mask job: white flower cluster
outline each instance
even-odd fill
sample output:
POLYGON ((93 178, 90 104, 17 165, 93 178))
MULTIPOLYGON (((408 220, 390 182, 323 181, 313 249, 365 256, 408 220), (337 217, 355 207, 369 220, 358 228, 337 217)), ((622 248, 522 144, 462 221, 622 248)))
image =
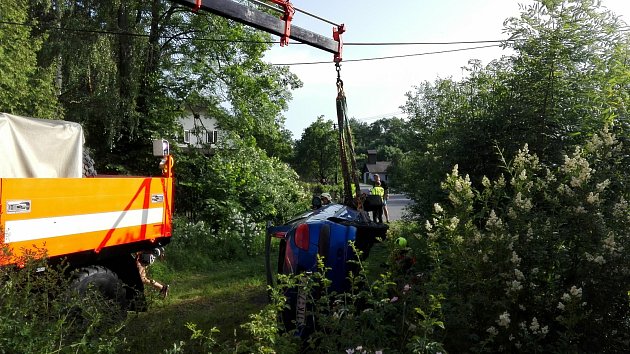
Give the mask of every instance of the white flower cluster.
POLYGON ((494 336, 498 335, 499 331, 498 333, 497 327, 496 329, 494 326, 489 327, 486 331, 487 332, 492 336, 494 336))
POLYGON ((533 317, 532 321, 529 327, 533 334, 540 334, 544 336, 548 333, 549 329, 548 330, 548 326, 545 326, 541 327, 536 317, 533 317))
POLYGON ((601 255, 594 256, 587 252, 585 252, 585 257, 588 261, 593 262, 597 264, 602 265, 606 263, 606 262, 605 258, 601 255))
POLYGON ((516 280, 514 280, 510 282, 509 281, 507 282, 508 286, 508 287, 505 292, 509 295, 510 293, 514 293, 519 291, 523 289, 523 287, 520 281, 516 280))
POLYGON ((526 240, 528 241, 532 241, 534 232, 530 224, 527 229, 526 236, 526 240))
POLYGON ((433 227, 433 226, 429 220, 426 220, 425 225, 425 229, 428 231, 432 231, 433 227))
POLYGON ((568 185, 564 184, 560 184, 556 189, 559 194, 569 196, 567 197, 571 197, 575 195, 575 194, 571 188, 568 185))
POLYGON ((570 294, 575 297, 581 298, 582 296, 582 288, 578 288, 574 285, 575 286, 572 286, 570 290, 570 294))
POLYGON ((592 170, 588 162, 585 158, 581 157, 581 149, 577 147, 573 157, 564 156, 565 160, 562 167, 562 171, 573 176, 570 183, 571 187, 580 187, 586 183, 590 179, 592 170))
POLYGON ((447 230, 452 231, 454 231, 457 227, 459 225, 460 219, 455 216, 450 219, 448 224, 446 226, 447 230))
MULTIPOLYGON (((566 310, 565 309, 565 303, 569 303, 570 302, 574 299, 576 301, 580 301, 582 297, 582 288, 577 288, 574 284, 570 289, 568 293, 564 293, 561 298, 561 300, 556 307, 562 311, 566 310)), ((586 306, 586 302, 582 302, 582 306, 586 306)))
POLYGON ((491 181, 484 175, 482 178, 482 184, 485 188, 489 188, 491 185, 491 181))
POLYGON ((627 222, 630 221, 630 206, 628 202, 622 197, 621 197, 618 203, 615 204, 613 208, 613 214, 616 218, 624 220, 624 218, 627 222))
POLYGON ((521 259, 515 251, 513 251, 512 254, 510 261, 517 266, 520 265, 521 259))
POLYGON ((603 131, 598 134, 594 134, 586 145, 586 150, 593 151, 601 149, 602 147, 615 145, 617 142, 616 138, 613 134, 609 132, 608 127, 604 127, 603 131))
POLYGON ((601 182, 596 185, 596 188, 598 192, 603 192, 609 185, 610 187, 610 181, 611 180, 607 179, 602 182, 601 182))
POLYGON ((499 230, 503 228, 503 224, 502 222, 497 216, 494 210, 491 210, 490 214, 486 223, 486 229, 490 230, 495 228, 499 230))
POLYGON ((600 203, 599 193, 596 193, 590 192, 587 197, 587 203, 596 205, 600 203))
POLYGON ((507 311, 505 312, 499 316, 499 319, 497 320, 496 321, 498 325, 503 327, 508 328, 511 321, 510 319, 510 315, 507 311))
POLYGON ((530 211, 532 207, 532 203, 531 198, 523 198, 522 193, 518 192, 514 200, 515 206, 524 211, 530 211))
POLYGON ((624 249, 624 247, 617 244, 615 240, 615 236, 613 232, 610 232, 607 238, 602 241, 603 242, 603 246, 602 247, 610 253, 613 254, 616 252, 622 252, 624 249))
MULTIPOLYGON (((366 349, 362 348, 364 347, 360 345, 355 348, 352 348, 346 349, 346 353, 349 354, 365 354, 369 353, 366 349)), ((382 354, 383 352, 383 350, 378 350, 374 351, 374 354, 382 354)))

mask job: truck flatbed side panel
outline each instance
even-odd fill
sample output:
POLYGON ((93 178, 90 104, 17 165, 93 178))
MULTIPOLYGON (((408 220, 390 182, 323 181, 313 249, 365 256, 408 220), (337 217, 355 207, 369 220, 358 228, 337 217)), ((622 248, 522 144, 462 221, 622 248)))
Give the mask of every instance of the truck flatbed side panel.
POLYGON ((171 236, 172 200, 172 178, 142 178, 102 178, 0 179, 0 198, 2 205, 0 216, 0 240, 9 246, 14 256, 19 256, 30 250, 45 250, 48 257, 61 256, 84 251, 100 252, 105 247, 113 246, 171 236))

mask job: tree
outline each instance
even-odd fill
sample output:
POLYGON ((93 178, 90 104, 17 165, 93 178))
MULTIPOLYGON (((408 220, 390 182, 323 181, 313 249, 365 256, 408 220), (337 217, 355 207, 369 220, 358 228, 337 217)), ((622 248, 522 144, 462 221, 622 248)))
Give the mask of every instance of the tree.
POLYGON ((0 41, 2 45, 0 53, 0 111, 10 113, 45 118, 62 119, 63 115, 57 101, 53 80, 54 72, 50 66, 38 66, 37 57, 40 52, 45 35, 33 33, 32 27, 38 22, 28 17, 29 2, 24 0, 13 0, 0 3, 0 17, 6 22, 0 25, 0 41))
POLYGON ((407 95, 407 102, 402 108, 410 117, 410 131, 417 137, 412 152, 403 157, 395 168, 395 180, 403 183, 406 192, 416 197, 419 216, 428 217, 429 206, 440 198, 439 181, 455 163, 463 173, 468 174, 475 185, 480 185, 483 176, 496 177, 501 173, 499 150, 505 157, 513 156, 524 143, 545 163, 558 164, 573 146, 580 143, 607 124, 613 124, 622 140, 627 137, 628 97, 630 69, 626 63, 629 51, 628 36, 620 30, 622 23, 610 13, 599 9, 593 0, 541 2, 524 8, 521 17, 506 20, 506 31, 513 40, 505 44, 514 49, 516 54, 494 61, 484 68, 479 61, 470 61, 468 77, 458 82, 447 78, 420 85, 407 95))
POLYGON ((335 129, 332 121, 328 120, 324 120, 324 116, 319 116, 316 121, 306 128, 300 139, 295 144, 293 166, 300 176, 302 180, 319 181, 332 181, 339 168, 338 137, 338 133, 335 129))
POLYGON ((215 155, 210 157, 195 151, 181 158, 175 166, 179 181, 176 205, 180 211, 189 211, 197 213, 196 218, 219 228, 233 222, 238 215, 245 215, 250 222, 261 223, 269 221, 282 222, 306 208, 306 203, 310 201, 299 183, 297 174, 285 163, 274 157, 268 157, 264 151, 255 145, 254 139, 242 140, 233 134, 221 144, 215 155))
POLYGON ((281 114, 290 98, 290 89, 302 84, 285 68, 272 66, 261 61, 263 54, 269 47, 269 35, 204 12, 196 13, 165 0, 77 2, 56 1, 51 6, 34 9, 33 13, 41 22, 48 39, 44 44, 44 61, 59 64, 60 101, 67 112, 67 119, 82 123, 86 129, 87 144, 95 149, 100 169, 134 172, 154 170, 154 161, 147 153, 152 138, 175 137, 179 130, 177 120, 186 110, 201 111, 218 119, 220 128, 234 132, 244 139, 251 137, 271 155, 286 157, 291 146, 284 128, 281 114))

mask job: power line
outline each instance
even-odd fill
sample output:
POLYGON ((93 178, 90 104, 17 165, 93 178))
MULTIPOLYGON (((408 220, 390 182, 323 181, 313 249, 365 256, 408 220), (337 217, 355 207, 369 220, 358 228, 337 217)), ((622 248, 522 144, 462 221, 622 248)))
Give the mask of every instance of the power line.
POLYGON ((513 39, 507 39, 505 40, 487 40, 465 41, 458 41, 436 42, 349 42, 342 44, 345 46, 395 46, 418 45, 445 45, 468 44, 496 43, 502 43, 510 41, 516 41, 513 39))
MULTIPOLYGON (((8 21, 0 21, 0 24, 22 26, 52 30, 94 34, 113 35, 134 37, 149 38, 148 34, 124 32, 93 29, 81 29, 57 26, 44 27, 28 23, 24 23, 8 21)), ((346 42, 343 46, 397 46, 420 45, 447 45, 470 44, 495 43, 501 43, 512 40, 489 40, 467 41, 428 42, 346 42)), ((180 36, 179 39, 218 42, 258 43, 265 44, 277 44, 281 42, 277 41, 260 41, 242 40, 226 39, 180 36)), ((160 36, 161 39, 172 39, 174 36, 160 36)), ((291 44, 305 45, 303 43, 295 42, 291 44)))
POLYGON ((359 118, 352 117, 355 119, 361 121, 373 121, 384 118, 389 117, 393 117, 405 113, 401 111, 397 111, 395 112, 387 113, 371 116, 359 118))
MULTIPOLYGON (((493 44, 495 45, 490 45, 473 47, 461 48, 456 49, 428 52, 411 54, 388 56, 367 58, 353 59, 343 60, 343 63, 354 62, 369 61, 401 58, 419 56, 431 55, 447 53, 480 49, 495 47, 501 47, 497 44, 493 44)), ((316 62, 303 62, 293 63, 273 64, 271 65, 278 66, 285 66, 306 65, 325 64, 329 64, 334 63, 331 61, 320 61, 316 62)))

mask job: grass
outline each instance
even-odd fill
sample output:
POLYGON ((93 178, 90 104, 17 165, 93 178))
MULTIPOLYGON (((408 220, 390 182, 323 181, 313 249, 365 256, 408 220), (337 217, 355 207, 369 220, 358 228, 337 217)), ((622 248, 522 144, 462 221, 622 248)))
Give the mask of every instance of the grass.
POLYGON ((200 330, 208 331, 215 326, 220 330, 217 338, 221 343, 239 337, 240 325, 249 320, 249 315, 260 311, 268 303, 264 267, 264 255, 236 260, 228 263, 217 263, 213 269, 193 272, 171 272, 163 265, 156 262, 154 272, 150 274, 155 279, 170 284, 169 297, 164 300, 159 299, 156 292, 149 292, 150 309, 144 313, 131 314, 126 335, 130 341, 132 352, 161 352, 165 349, 172 348, 174 343, 190 340, 191 331, 185 327, 187 323, 195 323, 200 330))
MULTIPOLYGON (((230 262, 210 263, 211 267, 199 270, 174 271, 168 267, 168 259, 164 262, 156 262, 149 270, 150 277, 170 285, 169 297, 164 300, 160 299, 157 293, 151 290, 146 291, 149 298, 149 312, 131 314, 125 334, 129 342, 131 352, 159 353, 182 341, 190 341, 191 331, 186 327, 186 323, 193 323, 201 330, 207 332, 215 326, 219 329, 216 339, 221 343, 239 340, 244 335, 240 325, 249 321, 249 316, 262 310, 268 302, 266 288, 264 254, 259 256, 240 258, 230 262)), ((377 243, 373 248, 367 263, 372 279, 378 275, 387 257, 387 246, 377 243)), ((277 255, 272 255, 272 260, 277 259, 277 255)))

